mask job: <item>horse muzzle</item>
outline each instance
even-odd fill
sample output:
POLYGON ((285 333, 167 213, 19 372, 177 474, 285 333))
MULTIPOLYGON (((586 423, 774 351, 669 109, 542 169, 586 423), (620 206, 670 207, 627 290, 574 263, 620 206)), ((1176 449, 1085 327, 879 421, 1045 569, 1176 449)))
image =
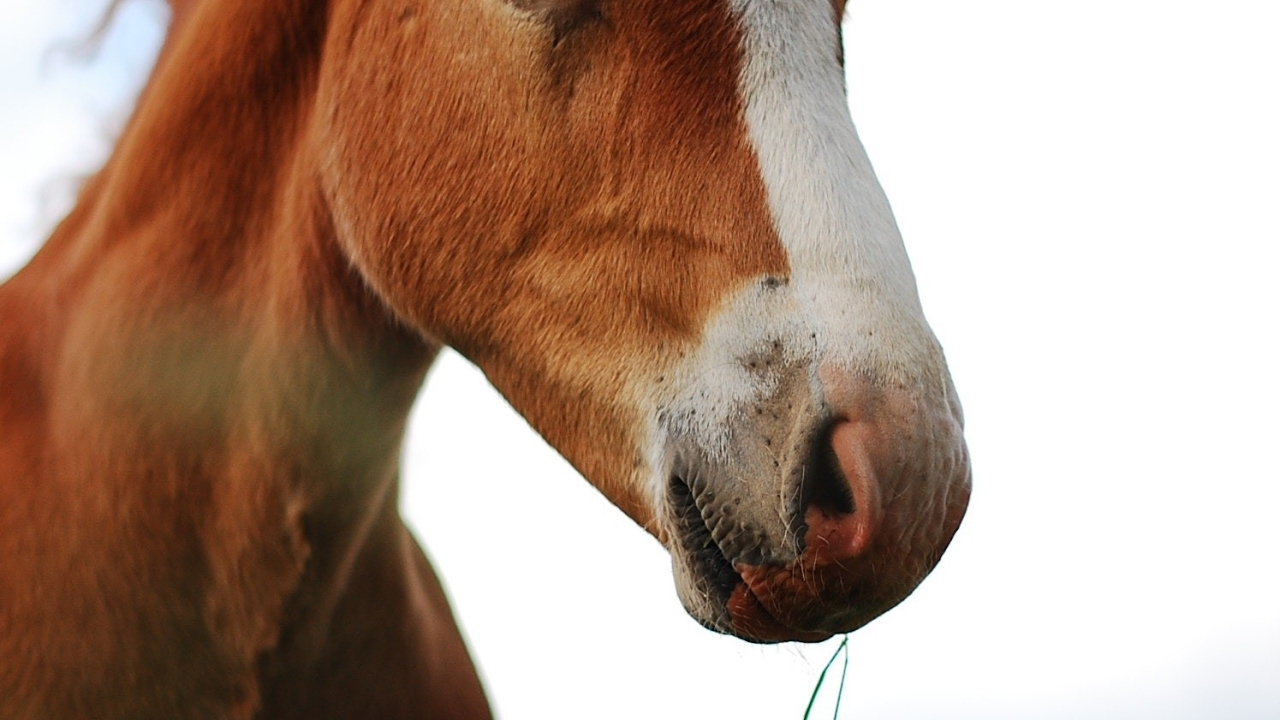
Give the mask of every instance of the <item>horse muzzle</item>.
POLYGON ((905 599, 935 566, 957 530, 969 502, 970 474, 959 409, 947 380, 946 391, 927 398, 898 386, 886 389, 865 381, 823 384, 821 393, 810 392, 811 382, 782 382, 770 397, 739 413, 729 428, 727 449, 709 452, 690 442, 676 443, 666 498, 670 546, 679 595, 694 619, 713 629, 756 642, 817 641, 861 627, 905 599))

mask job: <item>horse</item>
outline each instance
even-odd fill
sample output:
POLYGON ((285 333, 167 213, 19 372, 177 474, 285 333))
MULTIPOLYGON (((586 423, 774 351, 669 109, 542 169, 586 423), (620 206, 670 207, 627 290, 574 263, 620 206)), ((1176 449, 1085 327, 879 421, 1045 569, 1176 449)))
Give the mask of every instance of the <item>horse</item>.
POLYGON ((177 0, 162 51, 112 154, 29 264, 0 288, 0 716, 7 718, 484 718, 491 710, 438 578, 397 512, 399 455, 409 408, 439 350, 450 346, 478 366, 515 409, 595 487, 669 551, 678 597, 699 624, 752 642, 819 641, 860 627, 906 598, 937 563, 966 513, 971 484, 961 409, 940 346, 925 319, 901 236, 849 116, 843 79, 842 0, 177 0))

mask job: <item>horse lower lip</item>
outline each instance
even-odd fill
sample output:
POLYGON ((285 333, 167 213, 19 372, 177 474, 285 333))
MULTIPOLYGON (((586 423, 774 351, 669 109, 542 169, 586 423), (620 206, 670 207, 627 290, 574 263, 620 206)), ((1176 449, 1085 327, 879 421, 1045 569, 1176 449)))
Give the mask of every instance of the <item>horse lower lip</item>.
POLYGON ((788 626, 767 609, 744 580, 732 592, 726 605, 732 629, 735 635, 754 642, 773 643, 793 641, 810 642, 819 642, 830 638, 834 633, 819 631, 809 631, 788 626))

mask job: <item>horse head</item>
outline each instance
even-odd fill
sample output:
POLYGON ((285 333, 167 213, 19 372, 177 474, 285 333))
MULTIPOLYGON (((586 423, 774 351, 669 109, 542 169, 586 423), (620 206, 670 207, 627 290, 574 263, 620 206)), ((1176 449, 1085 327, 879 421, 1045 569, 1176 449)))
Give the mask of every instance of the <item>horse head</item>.
POLYGON ((818 640, 859 627, 905 598, 936 564, 965 514, 970 484, 961 412, 939 345, 924 318, 903 243, 846 108, 840 28, 843 3, 826 0, 444 0, 439 2, 337 3, 332 9, 316 104, 320 180, 343 251, 366 282, 400 322, 472 359, 523 416, 594 485, 670 550, 678 594, 693 617, 708 627, 755 641, 818 640))

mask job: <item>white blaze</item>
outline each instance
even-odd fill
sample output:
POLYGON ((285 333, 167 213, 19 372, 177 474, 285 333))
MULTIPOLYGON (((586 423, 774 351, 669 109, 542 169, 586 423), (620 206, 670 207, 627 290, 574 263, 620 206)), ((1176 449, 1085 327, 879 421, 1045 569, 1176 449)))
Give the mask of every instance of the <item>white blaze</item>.
POLYGON ((854 364, 862 369, 898 374, 932 354, 933 339, 924 322, 910 265, 888 202, 857 135, 847 106, 842 69, 838 62, 839 32, 829 0, 730 0, 741 20, 745 49, 741 87, 747 123, 768 194, 776 228, 790 258, 793 289, 818 338, 820 356, 854 364))
POLYGON ((814 392, 821 394, 816 372, 819 362, 886 381, 928 386, 925 394, 945 393, 946 373, 940 350, 922 314, 912 271, 886 197, 877 180, 850 118, 840 63, 838 26, 829 0, 729 0, 743 32, 744 67, 739 83, 750 140, 756 152, 775 228, 789 259, 791 273, 784 284, 775 285, 764 278, 735 294, 709 322, 697 353, 684 359, 671 381, 656 390, 651 466, 653 491, 661 496, 668 465, 663 439, 670 430, 692 438, 715 457, 730 453, 726 424, 752 402, 767 396, 776 387, 777 377, 751 369, 747 359, 774 351, 777 360, 807 368, 814 392))

